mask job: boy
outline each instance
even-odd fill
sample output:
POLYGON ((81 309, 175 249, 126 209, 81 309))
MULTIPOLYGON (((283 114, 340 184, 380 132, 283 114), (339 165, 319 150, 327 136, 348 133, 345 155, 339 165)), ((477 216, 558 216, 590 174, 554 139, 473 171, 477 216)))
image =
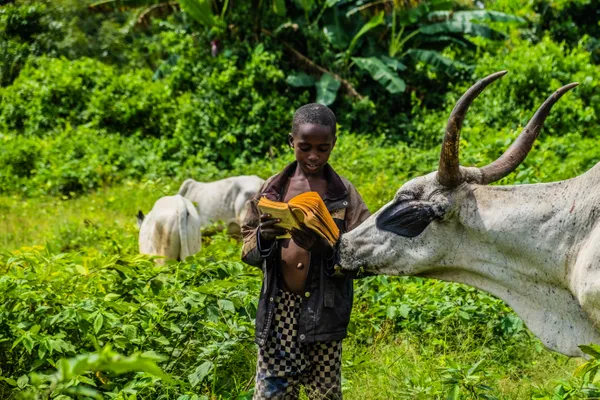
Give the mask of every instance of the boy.
POLYGON ((286 202, 298 194, 310 191, 319 193, 341 232, 349 231, 369 217, 369 210, 352 184, 337 174, 327 162, 336 142, 336 120, 332 110, 320 104, 307 104, 295 112, 288 144, 293 148, 296 160, 278 174, 268 179, 256 196, 247 203, 247 214, 242 231, 244 240, 242 258, 244 262, 262 268, 264 276, 256 318, 256 342, 259 346, 254 399, 297 399, 300 385, 304 385, 309 398, 341 399, 341 340, 346 336, 353 298, 353 284, 349 277, 329 277, 334 262, 334 251, 325 239, 307 228, 291 230, 291 239, 275 239, 286 232, 276 225, 279 221, 266 214, 261 216, 256 203, 264 196, 272 200, 286 202))

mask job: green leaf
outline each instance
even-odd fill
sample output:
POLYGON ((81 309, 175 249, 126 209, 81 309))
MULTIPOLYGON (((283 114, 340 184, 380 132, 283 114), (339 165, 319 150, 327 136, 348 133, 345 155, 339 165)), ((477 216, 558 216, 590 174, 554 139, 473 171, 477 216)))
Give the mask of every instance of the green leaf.
POLYGON ((178 0, 182 10, 203 26, 210 27, 215 25, 215 21, 211 3, 209 0, 178 0))
POLYGON ((282 17, 286 15, 287 10, 286 9, 285 0, 273 0, 272 6, 273 10, 277 15, 282 17))
POLYGON ((94 330, 94 331, 97 335, 98 333, 102 327, 104 318, 103 317, 101 313, 99 312, 95 319, 93 324, 94 330))
POLYGON ((472 366, 467 372, 467 376, 473 375, 475 373, 479 371, 482 367, 483 359, 481 359, 472 366))
POLYGON ((106 11, 115 10, 121 8, 133 8, 147 6, 154 4, 155 2, 151 0, 103 0, 92 3, 89 6, 90 9, 96 11, 106 11))
POLYGON ((299 2, 301 6, 305 12, 310 12, 314 6, 315 0, 299 0, 299 2))
POLYGON ((394 319, 396 315, 397 311, 397 307, 393 306, 389 306, 386 311, 386 317, 389 319, 394 319))
MULTIPOLYGON (((103 398, 97 390, 87 386, 79 385, 77 386, 71 387, 66 389, 66 392, 72 395, 76 395, 79 399, 81 395, 87 398, 92 398, 101 399, 103 398)), ((82 380, 81 377, 78 379, 82 380)))
POLYGON ((420 29, 420 33, 428 35, 465 34, 466 35, 482 37, 493 40, 502 40, 506 38, 506 35, 487 26, 466 21, 447 21, 423 26, 420 29))
POLYGON ((105 301, 113 301, 119 298, 120 296, 119 294, 113 293, 109 293, 105 295, 104 300, 105 301))
POLYGON ((578 347, 586 354, 598 359, 600 358, 600 345, 599 345, 591 343, 588 345, 579 345, 578 347))
POLYGON ((418 39, 421 45, 426 44, 437 46, 434 48, 446 47, 452 44, 468 49, 475 50, 477 46, 472 42, 465 37, 455 37, 447 35, 421 35, 418 39))
POLYGON ((414 59, 415 61, 419 61, 429 65, 438 70, 450 74, 456 73, 459 69, 463 69, 469 67, 462 63, 453 60, 443 56, 437 51, 429 50, 415 49, 411 49, 407 51, 407 55, 414 59))
POLYGON ((76 265, 75 268, 77 272, 81 275, 86 276, 88 273, 87 269, 84 266, 80 265, 76 265))
POLYGON ((364 25, 362 27, 359 31, 353 38, 351 41, 347 51, 348 55, 351 55, 355 46, 360 38, 369 31, 380 25, 384 23, 384 13, 383 11, 378 14, 374 16, 364 25))
POLYGON ((196 368, 192 374, 188 375, 188 379, 190 383, 192 388, 193 388, 203 381, 208 375, 214 364, 210 361, 206 361, 196 368))
POLYGON ((157 338, 156 337, 152 338, 155 341, 165 346, 167 346, 171 343, 170 342, 165 336, 161 336, 157 338))
POLYGON ((218 300, 218 304, 221 309, 221 310, 228 311, 232 313, 235 313, 235 308, 234 304, 230 300, 220 299, 218 300))
POLYGON ((386 64, 376 57, 363 58, 355 57, 351 59, 356 63, 356 65, 360 68, 367 71, 371 76, 375 80, 383 86, 384 86, 387 91, 393 94, 401 93, 406 90, 406 84, 397 74, 397 73, 388 68, 386 64))
POLYGON ((286 78, 286 82, 290 85, 296 87, 312 87, 315 83, 315 78, 303 72, 300 72, 294 75, 290 75, 286 78))
POLYGON ((462 310, 460 310, 459 309, 458 314, 462 319, 466 320, 470 320, 471 318, 470 314, 462 310))
POLYGON ((135 326, 131 325, 123 325, 122 328, 123 333, 128 340, 132 340, 136 337, 137 333, 137 330, 135 326))
POLYGON ((316 102, 327 106, 331 104, 335 101, 341 83, 329 74, 323 74, 320 80, 315 83, 317 90, 317 97, 316 102))
POLYGON ((24 337, 23 342, 22 342, 24 346, 27 350, 30 355, 35 345, 35 343, 33 339, 29 334, 25 334, 24 337))
POLYGON ((400 307, 399 311, 401 316, 404 318, 408 318, 410 310, 410 307, 406 304, 402 304, 400 307))
POLYGON ((343 26, 340 22, 336 11, 334 14, 334 19, 333 23, 325 25, 323 28, 323 32, 327 39, 334 48, 339 50, 343 50, 347 49, 350 39, 346 31, 343 26))
POLYGON ((471 21, 475 20, 497 22, 517 22, 522 23, 527 22, 522 18, 517 16, 496 11, 478 10, 473 10, 471 11, 435 11, 428 14, 426 18, 430 21, 446 20, 459 21, 471 21))
POLYGON ((118 358, 111 362, 106 369, 119 374, 134 371, 145 372, 160 377, 165 378, 165 374, 163 372, 152 360, 145 359, 137 355, 135 355, 130 357, 118 358))
POLYGON ((7 377, 0 377, 0 381, 4 381, 10 385, 16 387, 17 385, 17 380, 16 382, 13 378, 7 377))
POLYGON ((448 400, 458 400, 460 397, 460 386, 456 385, 454 385, 448 393, 447 397, 445 398, 448 400))
POLYGON ((377 57, 382 61, 389 67, 397 71, 404 71, 407 69, 406 65, 405 65, 395 58, 384 55, 377 57))
POLYGON ((22 376, 18 378, 17 383, 18 388, 21 389, 25 388, 29 382, 29 379, 27 375, 22 375, 22 376))

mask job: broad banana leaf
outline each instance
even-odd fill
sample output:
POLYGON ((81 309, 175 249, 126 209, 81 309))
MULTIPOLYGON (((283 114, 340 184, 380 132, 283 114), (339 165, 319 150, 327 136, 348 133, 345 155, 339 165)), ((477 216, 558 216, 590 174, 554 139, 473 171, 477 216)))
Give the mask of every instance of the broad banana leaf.
POLYGON ((474 10, 472 11, 436 11, 429 13, 427 17, 429 21, 443 21, 447 20, 458 21, 469 21, 476 20, 480 21, 503 22, 526 22, 523 18, 517 16, 496 11, 478 10, 474 10))
POLYGON ((348 46, 349 39, 344 29, 341 28, 341 26, 335 24, 331 24, 323 27, 323 32, 328 40, 335 49, 342 50, 347 48, 348 46))
POLYGON ((296 0, 296 1, 302 8, 305 12, 309 12, 313 9, 315 2, 315 0, 296 0))
POLYGON ((279 16, 285 16, 287 11, 286 7, 285 0, 273 0, 273 2, 272 7, 274 12, 279 16))
POLYGON ((286 81, 290 86, 299 87, 312 87, 315 83, 315 79, 311 76, 303 72, 300 72, 294 75, 287 75, 286 81))
POLYGON ((105 10, 109 8, 115 9, 124 7, 127 8, 146 7, 154 5, 159 3, 165 0, 101 0, 93 3, 89 5, 89 8, 93 10, 105 10))
POLYGON ((389 67, 397 71, 403 71, 407 69, 407 68, 403 63, 396 59, 385 55, 382 55, 378 58, 382 61, 389 67))
POLYGON ((353 50, 357 43, 360 38, 366 33, 379 25, 383 24, 384 20, 384 13, 383 11, 371 18, 360 30, 353 38, 351 41, 347 51, 350 56, 353 50))
POLYGON ((368 72, 372 78, 382 85, 389 92, 393 94, 401 93, 406 90, 406 83, 398 76, 396 72, 392 70, 381 60, 375 57, 364 58, 354 57, 352 59, 358 67, 368 72))
POLYGON ((328 106, 334 102, 337 96, 337 93, 341 84, 341 82, 335 79, 332 75, 328 74, 323 74, 320 80, 315 83, 317 91, 317 97, 316 102, 324 105, 328 106))
POLYGON ((210 27, 215 25, 215 19, 210 0, 179 0, 180 5, 182 10, 189 15, 200 24, 205 26, 210 27))
POLYGON ((407 55, 411 57, 414 60, 423 62, 432 66, 440 71, 452 74, 456 73, 458 70, 470 67, 467 65, 443 56, 439 52, 432 50, 411 49, 407 51, 407 55))
POLYGON ((418 37, 418 41, 422 44, 429 44, 428 48, 442 49, 446 47, 451 44, 455 44, 461 47, 473 50, 476 49, 476 45, 464 37, 456 37, 445 35, 422 35, 418 37))
POLYGON ((456 33, 482 37, 493 40, 500 40, 505 39, 506 35, 487 26, 479 24, 472 23, 468 21, 455 21, 451 20, 422 26, 420 32, 427 35, 444 35, 456 33))

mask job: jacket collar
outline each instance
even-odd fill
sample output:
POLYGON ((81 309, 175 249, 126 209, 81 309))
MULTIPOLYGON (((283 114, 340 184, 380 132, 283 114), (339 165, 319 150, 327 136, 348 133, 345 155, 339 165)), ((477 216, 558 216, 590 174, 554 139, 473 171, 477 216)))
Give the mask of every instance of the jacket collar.
MULTIPOLYGON (((286 166, 281 172, 273 177, 261 194, 261 196, 265 196, 270 199, 276 201, 281 201, 282 193, 286 184, 297 168, 297 161, 294 161, 286 166)), ((339 200, 347 197, 348 193, 346 187, 339 175, 335 172, 331 166, 327 163, 324 168, 325 177, 328 183, 327 191, 323 200, 329 202, 339 200)))

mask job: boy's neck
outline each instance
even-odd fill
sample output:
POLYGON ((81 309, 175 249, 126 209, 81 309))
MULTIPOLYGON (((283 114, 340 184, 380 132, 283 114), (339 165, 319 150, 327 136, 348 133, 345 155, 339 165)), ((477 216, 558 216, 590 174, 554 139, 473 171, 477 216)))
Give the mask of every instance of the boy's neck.
POLYGON ((309 174, 305 173, 299 165, 297 165, 295 170, 291 176, 292 180, 294 178, 306 179, 307 181, 322 180, 326 180, 325 173, 325 166, 319 171, 313 174, 309 174))

